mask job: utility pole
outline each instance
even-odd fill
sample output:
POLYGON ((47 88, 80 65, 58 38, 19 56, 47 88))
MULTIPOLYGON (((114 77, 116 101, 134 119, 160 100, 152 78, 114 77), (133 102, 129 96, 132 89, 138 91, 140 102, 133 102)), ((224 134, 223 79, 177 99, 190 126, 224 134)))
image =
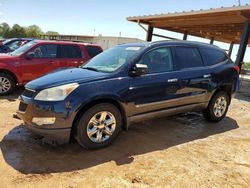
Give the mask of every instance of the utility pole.
POLYGON ((241 6, 241 2, 242 1, 238 0, 238 6, 241 6))

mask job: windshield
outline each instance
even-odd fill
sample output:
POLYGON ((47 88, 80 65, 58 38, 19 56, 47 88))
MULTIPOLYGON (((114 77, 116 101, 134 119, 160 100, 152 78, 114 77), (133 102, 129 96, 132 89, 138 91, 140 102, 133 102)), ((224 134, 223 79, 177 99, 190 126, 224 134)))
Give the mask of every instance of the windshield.
POLYGON ((81 68, 84 68, 89 69, 101 72, 108 72, 106 73, 114 72, 119 69, 122 65, 126 64, 130 59, 134 57, 141 51, 143 47, 138 47, 118 46, 116 47, 115 47, 105 51, 102 53, 96 56, 81 68))
POLYGON ((10 53, 12 55, 17 56, 21 55, 26 52, 33 46, 37 43, 35 41, 31 41, 27 43, 21 47, 10 53))

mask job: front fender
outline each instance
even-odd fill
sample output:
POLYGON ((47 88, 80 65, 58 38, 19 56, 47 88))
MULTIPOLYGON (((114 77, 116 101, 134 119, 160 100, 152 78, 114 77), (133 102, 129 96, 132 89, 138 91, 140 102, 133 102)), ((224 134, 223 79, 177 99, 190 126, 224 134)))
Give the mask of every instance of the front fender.
POLYGON ((0 63, 0 72, 2 72, 7 73, 11 75, 15 78, 19 85, 20 84, 22 83, 20 76, 17 74, 14 73, 18 71, 17 70, 12 68, 6 64, 4 63, 0 63))

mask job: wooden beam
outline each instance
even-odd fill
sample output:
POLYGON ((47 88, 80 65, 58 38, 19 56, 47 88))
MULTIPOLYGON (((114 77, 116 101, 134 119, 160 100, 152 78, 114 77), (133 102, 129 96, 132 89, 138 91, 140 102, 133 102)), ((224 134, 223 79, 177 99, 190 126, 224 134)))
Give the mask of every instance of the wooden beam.
POLYGON ((149 22, 151 26, 152 25, 154 27, 175 26, 177 27, 178 26, 182 27, 200 25, 212 25, 227 24, 238 23, 242 23, 244 20, 242 18, 236 17, 230 17, 226 16, 228 17, 220 17, 220 19, 219 19, 216 17, 212 19, 201 18, 189 19, 180 20, 180 19, 167 20, 161 21, 154 21, 149 22))
POLYGON ((228 53, 228 55, 230 58, 233 50, 234 42, 231 42, 228 53))
POLYGON ((250 21, 248 20, 246 21, 245 21, 242 34, 241 39, 241 40, 237 56, 236 60, 236 64, 241 68, 243 62, 246 49, 247 45, 249 41, 250 29, 250 21))
POLYGON ((148 42, 152 41, 153 31, 154 28, 153 27, 149 25, 148 28, 146 39, 147 43, 148 42))
POLYGON ((188 32, 185 32, 183 36, 183 40, 187 40, 188 32))
POLYGON ((213 44, 214 42, 214 37, 212 37, 210 41, 210 44, 213 44))

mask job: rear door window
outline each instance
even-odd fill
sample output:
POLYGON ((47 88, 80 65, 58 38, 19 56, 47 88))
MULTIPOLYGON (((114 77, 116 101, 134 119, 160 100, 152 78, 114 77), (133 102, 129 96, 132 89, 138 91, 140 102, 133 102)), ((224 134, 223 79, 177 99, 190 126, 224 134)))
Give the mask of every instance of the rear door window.
POLYGON ((81 51, 79 47, 75 45, 61 45, 60 48, 60 52, 59 57, 62 58, 81 58, 82 56, 82 55, 81 51))
POLYGON ((101 53, 102 53, 102 51, 99 47, 93 46, 85 46, 86 49, 91 58, 92 58, 101 53))
POLYGON ((223 51, 221 51, 213 49, 201 48, 203 49, 200 49, 203 59, 206 64, 206 65, 211 66, 209 65, 214 65, 224 61, 228 59, 228 58, 223 51))
POLYGON ((179 66, 179 69, 184 69, 188 68, 201 67, 203 66, 203 62, 199 51, 197 48, 189 47, 177 47, 175 48, 176 58, 177 62, 179 66))

